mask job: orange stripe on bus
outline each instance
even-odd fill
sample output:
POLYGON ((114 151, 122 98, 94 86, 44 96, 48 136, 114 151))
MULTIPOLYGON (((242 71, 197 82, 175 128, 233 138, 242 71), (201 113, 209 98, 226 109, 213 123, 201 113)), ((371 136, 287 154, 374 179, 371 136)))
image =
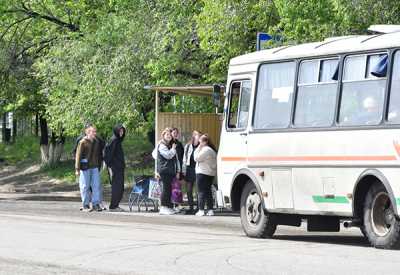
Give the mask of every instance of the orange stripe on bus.
POLYGON ((248 159, 245 157, 222 157, 222 160, 225 161, 245 161, 248 159))
POLYGON ((388 155, 386 156, 272 156, 268 157, 264 156, 244 157, 221 157, 222 161, 247 161, 245 160, 252 161, 390 161, 397 160, 396 156, 392 155, 393 156, 388 155))
POLYGON ((400 145, 398 141, 393 141, 393 145, 395 149, 398 156, 400 156, 400 145))

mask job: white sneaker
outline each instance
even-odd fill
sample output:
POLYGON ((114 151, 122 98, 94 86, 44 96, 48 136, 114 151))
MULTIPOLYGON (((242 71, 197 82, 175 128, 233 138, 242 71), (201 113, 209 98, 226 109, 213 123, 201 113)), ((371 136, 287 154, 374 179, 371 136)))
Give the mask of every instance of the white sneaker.
POLYGON ((200 210, 194 215, 199 216, 205 216, 205 214, 204 210, 200 210))
POLYGON ((212 210, 208 210, 206 215, 209 216, 214 216, 214 211, 212 210))
POLYGON ((174 215, 175 213, 173 209, 165 207, 160 207, 160 209, 159 214, 162 215, 174 215))

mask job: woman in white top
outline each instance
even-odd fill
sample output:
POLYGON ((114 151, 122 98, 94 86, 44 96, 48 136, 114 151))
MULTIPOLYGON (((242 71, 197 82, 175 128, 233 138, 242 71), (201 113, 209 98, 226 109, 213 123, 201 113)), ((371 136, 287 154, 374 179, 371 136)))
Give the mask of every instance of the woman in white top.
POLYGON ((194 153, 194 159, 196 162, 196 179, 198 191, 198 200, 199 210, 196 214, 196 216, 205 216, 205 204, 207 204, 207 216, 214 216, 213 207, 213 202, 211 188, 213 180, 216 175, 217 171, 217 156, 215 146, 211 142, 207 134, 203 134, 199 140, 200 144, 194 153))

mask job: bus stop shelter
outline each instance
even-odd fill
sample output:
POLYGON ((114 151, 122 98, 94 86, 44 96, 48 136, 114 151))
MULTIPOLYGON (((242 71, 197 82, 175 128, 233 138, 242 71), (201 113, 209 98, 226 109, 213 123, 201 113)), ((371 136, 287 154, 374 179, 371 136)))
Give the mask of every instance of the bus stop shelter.
POLYGON ((182 142, 185 143, 190 139, 193 130, 197 130, 203 133, 208 133, 214 143, 218 148, 219 144, 220 134, 222 124, 223 114, 218 112, 218 104, 222 106, 225 92, 225 87, 222 85, 199 85, 195 86, 178 86, 172 87, 164 86, 149 86, 145 88, 155 92, 155 138, 156 144, 159 142, 161 131, 167 127, 175 127, 180 130, 182 137, 182 142), (211 113, 172 112, 162 112, 160 104, 160 93, 171 93, 176 95, 189 96, 209 97, 213 99, 215 110, 215 112, 211 113))

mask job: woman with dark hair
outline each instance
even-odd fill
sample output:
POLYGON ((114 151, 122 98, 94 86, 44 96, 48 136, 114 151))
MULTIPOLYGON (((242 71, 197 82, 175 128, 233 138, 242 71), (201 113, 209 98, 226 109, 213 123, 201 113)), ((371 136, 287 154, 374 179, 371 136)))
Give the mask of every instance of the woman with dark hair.
POLYGON ((187 214, 194 214, 193 187, 196 181, 196 173, 195 169, 196 167, 196 163, 194 159, 194 152, 199 145, 199 140, 201 133, 195 130, 192 132, 192 136, 188 143, 185 145, 183 159, 183 163, 182 167, 184 179, 186 184, 187 194, 189 206, 189 211, 188 209, 187 214))
POLYGON ((166 128, 161 135, 161 140, 154 150, 153 153, 153 158, 157 160, 156 166, 157 170, 157 177, 161 178, 162 184, 161 205, 159 215, 170 215, 175 214, 171 200, 172 185, 172 181, 174 177, 178 177, 181 171, 179 161, 177 157, 176 144, 172 142, 173 140, 170 128, 166 128))
POLYGON ((216 148, 212 143, 208 135, 205 134, 200 137, 199 141, 199 145, 194 154, 194 159, 196 162, 196 179, 198 190, 198 198, 199 210, 196 214, 196 216, 202 216, 206 215, 204 210, 205 208, 205 204, 207 204, 207 216, 214 216, 212 193, 211 188, 213 180, 216 175, 217 171, 216 148))

